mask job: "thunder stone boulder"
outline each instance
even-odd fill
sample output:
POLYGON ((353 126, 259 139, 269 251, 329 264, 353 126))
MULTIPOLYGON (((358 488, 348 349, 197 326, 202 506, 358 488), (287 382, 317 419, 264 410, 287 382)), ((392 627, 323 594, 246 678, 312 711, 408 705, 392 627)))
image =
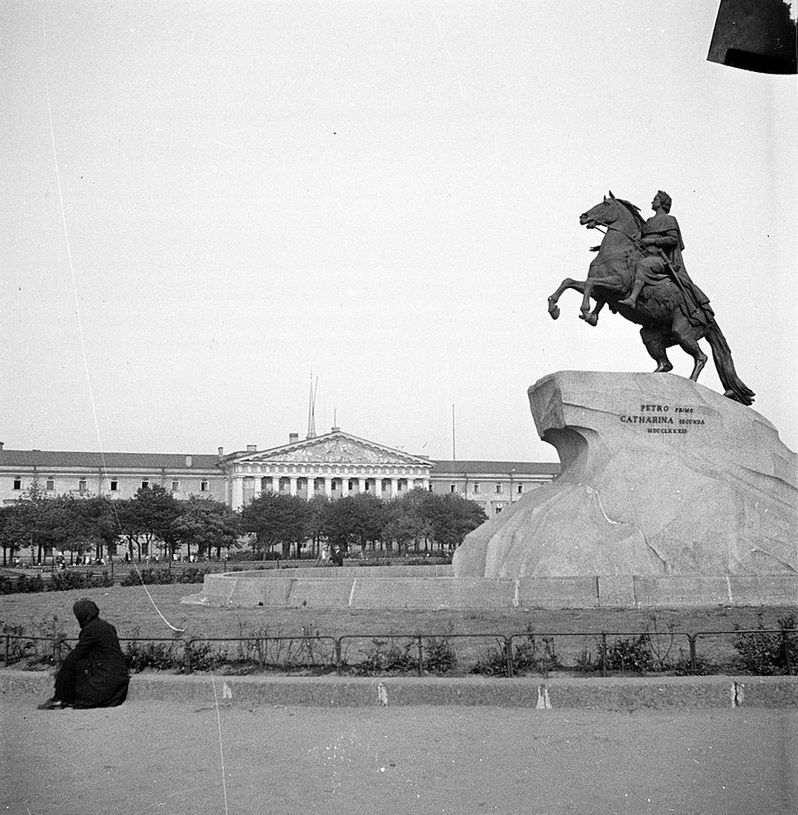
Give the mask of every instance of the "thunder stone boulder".
POLYGON ((562 464, 562 474, 550 484, 539 487, 470 534, 454 556, 455 575, 498 578, 629 575, 797 574, 798 570, 796 455, 781 442, 774 426, 755 411, 687 379, 668 374, 634 374, 567 371, 546 376, 529 389, 530 405, 539 435, 557 448, 562 464))

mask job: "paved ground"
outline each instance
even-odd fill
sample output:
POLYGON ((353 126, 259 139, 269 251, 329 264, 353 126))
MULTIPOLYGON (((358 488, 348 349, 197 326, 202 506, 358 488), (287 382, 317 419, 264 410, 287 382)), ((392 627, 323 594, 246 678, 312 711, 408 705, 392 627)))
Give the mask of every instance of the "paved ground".
POLYGON ((148 812, 181 815, 278 815, 344 813, 486 813, 558 815, 562 813, 718 815, 793 815, 798 809, 798 710, 744 709, 620 713, 585 710, 543 710, 489 707, 393 707, 325 708, 290 706, 216 707, 210 680, 206 700, 175 702, 134 699, 117 709, 84 711, 37 711, 30 695, 4 696, 0 703, 1 774, 0 811, 20 815, 143 815, 148 812))

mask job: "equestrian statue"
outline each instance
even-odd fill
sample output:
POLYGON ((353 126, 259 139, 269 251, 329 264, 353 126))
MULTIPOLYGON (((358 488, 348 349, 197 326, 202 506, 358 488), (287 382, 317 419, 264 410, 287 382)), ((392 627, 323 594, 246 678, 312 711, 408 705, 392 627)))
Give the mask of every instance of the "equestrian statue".
POLYGON ((685 269, 681 253, 684 247, 678 223, 670 213, 671 197, 659 190, 650 205, 656 214, 644 222, 638 207, 613 195, 610 190, 609 196, 580 216, 580 223, 590 229, 604 227, 606 231, 600 245, 591 249, 598 253, 590 264, 587 279, 580 282, 567 277, 548 299, 548 311, 554 320, 561 314, 557 303, 564 290, 573 289, 583 294, 580 317, 593 327, 597 324, 600 311, 606 303, 612 311, 641 326, 641 337, 648 352, 657 363, 656 372, 669 372, 673 367, 667 356, 667 348, 678 345, 695 360, 690 379, 696 382, 708 359, 697 342, 704 337, 709 342, 717 371, 727 397, 746 405, 753 404, 755 394, 738 378, 729 347, 716 321, 707 297, 692 281, 685 269), (591 297, 596 303, 591 311, 591 297))

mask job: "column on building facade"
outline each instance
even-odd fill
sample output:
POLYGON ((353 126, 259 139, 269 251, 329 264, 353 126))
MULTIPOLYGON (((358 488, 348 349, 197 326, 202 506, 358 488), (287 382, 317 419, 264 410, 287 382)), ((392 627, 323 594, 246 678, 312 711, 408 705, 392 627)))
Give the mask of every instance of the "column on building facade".
POLYGON ((297 493, 297 480, 298 482, 297 476, 291 475, 289 478, 289 491, 290 495, 295 496, 297 493))
POLYGON ((349 494, 348 485, 348 476, 344 475, 340 475, 340 492, 339 497, 345 497, 349 494))
POLYGON ((380 475, 375 475, 374 480, 374 495, 378 498, 382 498, 382 479, 380 475))
POLYGON ((255 492, 255 477, 251 475, 247 475, 243 477, 242 492, 242 505, 247 505, 254 498, 255 492))
POLYGON ((324 479, 324 493, 326 497, 330 498, 332 494, 332 483, 333 479, 327 475, 324 479))
POLYGON ((232 481, 232 505, 233 509, 240 509, 243 505, 243 476, 235 476, 232 481))
POLYGON ((397 497, 399 493, 398 488, 398 480, 400 479, 393 477, 395 478, 391 478, 391 494, 393 498, 397 497))
POLYGON ((366 485, 367 479, 364 477, 358 477, 358 491, 360 495, 366 492, 366 485))

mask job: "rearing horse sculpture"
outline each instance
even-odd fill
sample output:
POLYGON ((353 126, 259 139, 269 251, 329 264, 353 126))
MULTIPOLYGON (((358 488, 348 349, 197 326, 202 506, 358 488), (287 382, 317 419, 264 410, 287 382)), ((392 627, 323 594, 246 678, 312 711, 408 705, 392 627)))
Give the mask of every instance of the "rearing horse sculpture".
POLYGON ((726 396, 745 405, 753 404, 754 393, 738 378, 729 347, 711 312, 701 320, 690 315, 696 310, 678 280, 670 277, 644 288, 634 307, 619 302, 628 296, 634 278, 636 262, 645 255, 640 243, 643 220, 637 207, 622 199, 615 198, 610 191, 609 196, 580 216, 580 223, 591 229, 601 225, 607 228, 595 258, 591 262, 586 280, 580 282, 567 277, 548 299, 548 311, 554 320, 561 314, 557 303, 564 290, 573 289, 583 294, 580 317, 593 326, 597 325, 599 313, 607 303, 612 311, 641 326, 641 337, 648 352, 657 363, 656 373, 673 370, 665 349, 677 344, 695 360, 690 379, 696 382, 707 360, 697 341, 705 337, 711 348, 716 368, 726 396), (595 308, 591 311, 590 297, 596 301, 595 308))

